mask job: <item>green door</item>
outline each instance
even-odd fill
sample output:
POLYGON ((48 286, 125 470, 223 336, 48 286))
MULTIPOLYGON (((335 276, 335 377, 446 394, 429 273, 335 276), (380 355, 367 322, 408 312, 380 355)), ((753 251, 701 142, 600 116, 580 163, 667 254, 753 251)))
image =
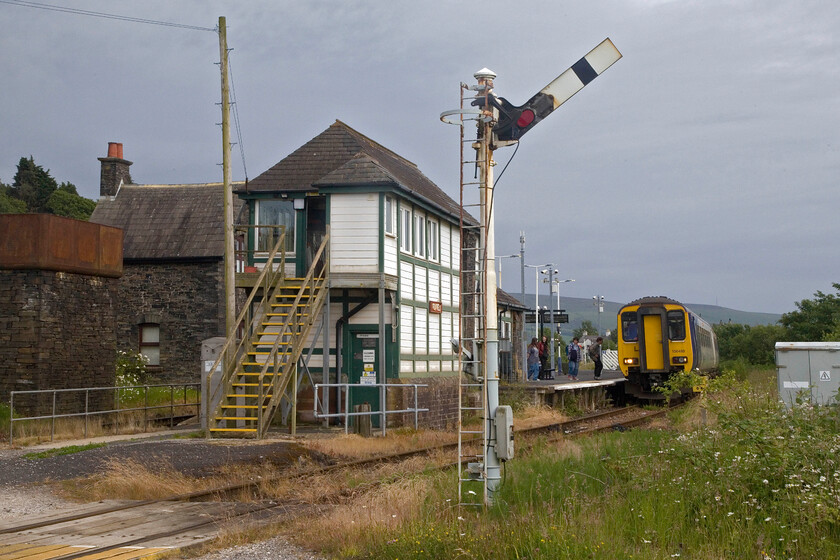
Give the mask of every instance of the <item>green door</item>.
MULTIPOLYGON (((349 404, 350 413, 354 410, 354 406, 369 402, 371 411, 380 411, 380 389, 376 385, 380 379, 380 369, 382 361, 380 357, 379 338, 377 331, 362 332, 351 328, 349 333, 350 341, 350 354, 347 361, 349 383, 353 384, 370 385, 370 387, 350 387, 349 404)), ((380 416, 374 415, 371 420, 371 426, 380 427, 380 416)))

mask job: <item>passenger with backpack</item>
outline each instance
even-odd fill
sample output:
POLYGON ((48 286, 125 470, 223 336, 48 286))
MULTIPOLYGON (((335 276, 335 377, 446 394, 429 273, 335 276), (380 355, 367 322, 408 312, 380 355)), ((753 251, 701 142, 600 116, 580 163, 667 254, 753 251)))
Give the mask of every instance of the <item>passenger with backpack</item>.
POLYGON ((591 359, 593 360, 595 368, 594 371, 594 379, 596 380, 600 379, 601 374, 603 367, 601 359, 601 346, 603 338, 599 336, 596 340, 594 344, 590 345, 588 352, 591 359))
POLYGON ((578 337, 574 337, 567 347, 566 350, 569 367, 568 368, 568 376, 570 380, 577 381, 579 361, 580 356, 579 353, 579 341, 578 337))

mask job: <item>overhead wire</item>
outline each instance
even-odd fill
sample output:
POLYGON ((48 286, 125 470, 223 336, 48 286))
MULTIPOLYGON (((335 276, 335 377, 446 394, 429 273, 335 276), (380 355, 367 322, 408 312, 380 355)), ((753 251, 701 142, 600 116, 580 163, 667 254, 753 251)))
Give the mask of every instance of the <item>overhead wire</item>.
POLYGON ((242 137, 240 121, 238 109, 238 104, 236 100, 236 95, 231 62, 230 56, 228 59, 228 70, 230 79, 233 111, 234 121, 240 154, 242 160, 243 170, 246 182, 248 178, 243 139, 242 137))
MULTIPOLYGON (((218 27, 211 28, 207 27, 128 16, 42 3, 29 0, 0 0, 0 3, 63 13, 121 21, 199 31, 219 33, 218 27)), ((230 77, 234 120, 237 138, 245 176, 247 181, 247 170, 239 116, 232 70, 229 62, 228 69, 230 77)))
POLYGON ((95 11, 48 4, 26 0, 0 0, 1 3, 58 12, 123 21, 179 28, 191 30, 216 32, 216 28, 211 28, 178 23, 154 20, 95 11))

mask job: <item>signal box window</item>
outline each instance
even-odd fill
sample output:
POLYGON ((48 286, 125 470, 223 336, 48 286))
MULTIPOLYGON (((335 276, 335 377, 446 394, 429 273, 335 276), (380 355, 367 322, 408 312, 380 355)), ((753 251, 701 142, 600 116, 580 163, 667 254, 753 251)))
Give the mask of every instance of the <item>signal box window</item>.
POLYGON ((439 239, 439 224, 436 222, 431 220, 427 222, 428 244, 428 256, 429 260, 437 261, 439 257, 438 251, 439 239))
POLYGON ((396 204, 394 199, 390 197, 385 197, 385 233, 391 235, 396 235, 396 204))
POLYGON ((258 201, 256 217, 258 226, 266 226, 257 228, 257 251, 268 252, 273 248, 279 238, 281 229, 269 226, 285 226, 286 237, 285 242, 285 249, 287 253, 294 253, 295 245, 295 213, 293 200, 278 199, 276 200, 262 200, 258 201))
POLYGON ((412 227, 411 210, 408 208, 401 208, 401 220, 400 243, 401 250, 405 252, 411 252, 411 243, 412 227))
POLYGON ((140 333, 139 350, 148 360, 147 365, 153 367, 160 366, 160 328, 159 324, 153 323, 140 324, 140 333))
POLYGON ((638 341, 638 318, 636 312, 626 312, 621 315, 622 333, 622 339, 626 342, 634 342, 638 341))
POLYGON ((672 311, 668 311, 667 316, 669 339, 673 341, 684 340, 686 336, 685 321, 685 314, 681 311, 676 310, 672 311))
POLYGON ((415 226, 414 245, 415 255, 422 257, 426 254, 425 248, 426 238, 426 222, 424 217, 419 215, 415 217, 415 226))

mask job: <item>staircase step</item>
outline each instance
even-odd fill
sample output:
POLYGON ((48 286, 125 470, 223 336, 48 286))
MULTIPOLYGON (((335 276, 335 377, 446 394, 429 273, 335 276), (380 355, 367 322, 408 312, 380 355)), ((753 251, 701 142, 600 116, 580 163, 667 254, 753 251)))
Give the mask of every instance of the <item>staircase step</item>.
POLYGON ((216 416, 213 420, 220 421, 257 421, 259 417, 243 416, 216 416))
MULTIPOLYGON (((232 387, 259 387, 260 385, 259 383, 243 382, 232 383, 232 387)), ((264 384, 262 388, 273 388, 273 383, 264 384)), ((481 409, 483 410, 483 406, 481 409)))
MULTIPOLYGON (((229 394, 225 396, 230 399, 243 398, 259 398, 261 395, 247 393, 237 394, 229 394)), ((265 394, 261 396, 264 398, 271 398, 274 396, 271 394, 265 394)))
MULTIPOLYGON (((221 409, 229 410, 244 409, 256 409, 259 407, 256 405, 221 405, 221 409)), ((264 409, 267 407, 263 406, 262 408, 264 409)))
POLYGON ((256 428, 210 428, 210 432, 247 432, 254 433, 257 431, 256 428))

